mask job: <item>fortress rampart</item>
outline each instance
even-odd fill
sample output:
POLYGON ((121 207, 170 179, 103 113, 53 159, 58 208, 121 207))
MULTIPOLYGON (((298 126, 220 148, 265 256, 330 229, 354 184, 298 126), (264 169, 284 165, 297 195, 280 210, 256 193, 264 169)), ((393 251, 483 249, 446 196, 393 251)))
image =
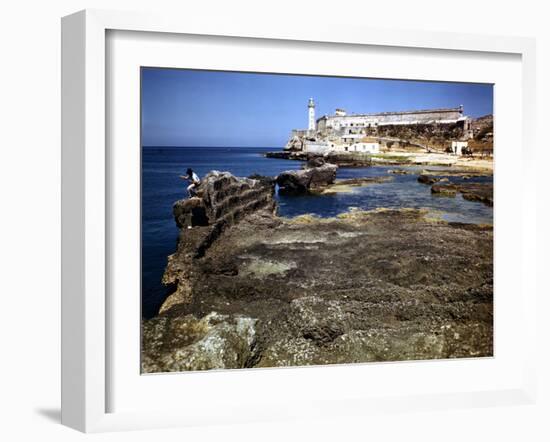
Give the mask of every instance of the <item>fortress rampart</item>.
POLYGON ((367 138, 386 137, 391 136, 412 139, 434 136, 447 138, 451 141, 470 139, 473 135, 472 128, 472 120, 464 114, 463 106, 448 108, 441 108, 357 114, 348 114, 344 109, 337 109, 333 115, 325 115, 315 120, 316 124, 311 124, 315 104, 311 98, 308 104, 308 129, 292 130, 286 150, 324 150, 362 151, 367 148, 363 145, 367 138))
POLYGON ((345 114, 345 112, 341 111, 334 115, 325 115, 317 120, 317 130, 335 129, 336 130, 347 127, 374 127, 384 125, 425 124, 431 124, 435 123, 450 124, 469 119, 463 115, 463 107, 455 108, 419 110, 396 112, 388 112, 364 114, 345 114))

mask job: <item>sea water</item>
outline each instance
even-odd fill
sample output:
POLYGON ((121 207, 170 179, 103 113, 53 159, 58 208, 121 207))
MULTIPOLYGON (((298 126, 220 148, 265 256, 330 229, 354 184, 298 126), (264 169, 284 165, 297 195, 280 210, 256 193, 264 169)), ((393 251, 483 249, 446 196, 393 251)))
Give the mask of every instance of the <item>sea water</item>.
MULTIPOLYGON (((244 177, 254 174, 274 176, 285 170, 300 169, 302 162, 264 157, 265 152, 280 150, 282 148, 218 147, 143 147, 142 152, 142 186, 141 190, 142 212, 141 226, 142 238, 142 317, 149 318, 156 315, 169 290, 160 283, 169 255, 175 252, 178 233, 172 214, 172 207, 175 201, 186 197, 186 188, 189 183, 179 178, 190 166, 201 178, 211 170, 228 171, 237 176, 244 177)), ((417 178, 422 168, 416 167, 375 166, 364 168, 338 168, 337 179, 368 177, 392 177, 392 181, 353 188, 351 192, 314 196, 288 196, 276 195, 279 208, 279 215, 289 217, 308 213, 323 217, 330 217, 346 211, 352 207, 367 210, 379 208, 425 208, 446 220, 470 223, 493 223, 493 209, 481 203, 468 201, 459 196, 452 198, 431 195, 431 186, 418 183, 417 178), (412 174, 388 174, 389 169, 411 169, 412 174)), ((492 177, 473 177, 466 182, 491 182, 492 177)), ((450 182, 464 182, 462 177, 449 177, 450 182)))

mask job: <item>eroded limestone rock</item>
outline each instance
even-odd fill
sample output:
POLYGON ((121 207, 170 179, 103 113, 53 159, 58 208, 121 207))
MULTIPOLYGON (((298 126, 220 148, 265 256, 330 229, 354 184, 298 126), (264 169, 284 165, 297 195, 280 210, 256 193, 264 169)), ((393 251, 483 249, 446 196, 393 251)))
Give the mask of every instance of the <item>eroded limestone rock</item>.
POLYGON ((227 172, 221 172, 213 171, 206 175, 199 186, 196 197, 180 200, 175 203, 173 210, 175 221, 180 230, 177 252, 168 257, 168 263, 162 280, 163 284, 175 287, 174 291, 164 302, 160 309, 161 314, 175 305, 190 302, 192 295, 192 288, 189 282, 193 269, 194 260, 204 254, 208 248, 224 231, 244 218, 258 212, 263 212, 265 217, 271 217, 277 208, 273 197, 275 182, 270 177, 238 178, 227 172))
POLYGON ((338 166, 327 163, 317 167, 309 167, 303 170, 286 171, 279 174, 276 180, 281 192, 293 194, 302 194, 306 193, 310 190, 318 189, 328 185, 334 183, 338 166))
POLYGON ((488 183, 438 184, 433 185, 431 189, 432 193, 437 195, 454 197, 457 193, 461 193, 465 200, 481 202, 489 206, 493 207, 493 185, 488 183))
POLYGON ((274 190, 274 182, 266 179, 238 178, 227 172, 212 171, 205 176, 197 190, 197 196, 192 198, 179 200, 174 205, 173 211, 175 220, 179 228, 214 225, 223 221, 230 224, 248 214, 260 209, 275 210, 275 203, 272 197, 274 190))
POLYGON ((240 315, 223 315, 213 312, 200 319, 192 315, 179 316, 175 315, 164 315, 143 322, 142 327, 143 336, 142 359, 142 372, 166 372, 231 368, 244 368, 249 360, 253 359, 254 355, 255 329, 256 320, 240 315))
POLYGON ((440 179, 441 178, 420 174, 417 180, 419 183, 426 184, 430 185, 435 183, 439 181, 440 179))
MULTIPOLYGON (((354 210, 334 218, 299 217, 287 220, 259 210, 230 227, 200 256, 193 255, 194 242, 188 234, 187 244, 182 240, 168 267, 178 289, 189 296, 183 303, 176 298, 158 317, 144 323, 144 370, 149 372, 242 367, 262 367, 485 356, 492 356, 493 304, 492 227, 431 220, 423 210, 379 210, 370 211, 354 210), (249 318, 243 324, 253 324, 254 336, 253 340, 248 327, 237 327, 238 318, 249 318), (224 319, 208 318, 213 312, 224 319)), ((188 232, 198 232, 209 227, 195 227, 188 232)), ((189 231, 182 229, 182 237, 189 231)))

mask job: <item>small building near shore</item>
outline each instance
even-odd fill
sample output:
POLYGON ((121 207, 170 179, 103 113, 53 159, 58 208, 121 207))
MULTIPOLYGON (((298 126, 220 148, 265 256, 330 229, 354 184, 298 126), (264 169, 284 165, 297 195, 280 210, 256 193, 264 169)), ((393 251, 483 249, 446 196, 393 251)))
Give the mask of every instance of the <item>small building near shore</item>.
POLYGON ((348 146, 347 151, 352 152, 358 152, 365 153, 376 154, 380 152, 380 144, 377 142, 357 142, 359 143, 355 143, 348 146))
POLYGON ((468 149, 468 142, 466 141, 452 141, 451 144, 451 148, 452 152, 456 155, 462 155, 462 149, 464 148, 468 149))
POLYGON ((330 152, 350 152, 370 154, 376 154, 380 152, 380 144, 376 141, 364 141, 352 142, 336 143, 328 141, 306 141, 304 144, 304 151, 309 153, 320 154, 324 154, 330 152))

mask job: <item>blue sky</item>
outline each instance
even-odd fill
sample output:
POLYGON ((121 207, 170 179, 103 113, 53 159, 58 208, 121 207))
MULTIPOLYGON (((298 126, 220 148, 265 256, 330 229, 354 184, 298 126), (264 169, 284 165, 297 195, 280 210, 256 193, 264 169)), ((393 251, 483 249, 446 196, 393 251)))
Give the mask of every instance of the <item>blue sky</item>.
POLYGON ((342 108, 351 113, 364 113, 446 107, 454 107, 462 104, 466 115, 476 117, 493 112, 493 85, 478 84, 304 76, 151 68, 142 68, 142 144, 146 146, 214 146, 279 147, 285 144, 291 129, 307 128, 307 101, 312 96, 316 103, 316 117, 334 113, 335 108, 342 108))

